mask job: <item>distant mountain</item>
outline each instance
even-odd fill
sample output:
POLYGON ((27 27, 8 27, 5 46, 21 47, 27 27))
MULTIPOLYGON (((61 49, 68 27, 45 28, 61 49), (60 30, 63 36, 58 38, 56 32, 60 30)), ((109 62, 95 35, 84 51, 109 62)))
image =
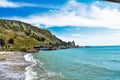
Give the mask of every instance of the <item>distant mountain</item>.
POLYGON ((8 49, 16 50, 30 48, 32 48, 36 46, 52 47, 54 46, 67 48, 67 47, 71 45, 67 43, 58 38, 49 31, 48 30, 39 28, 35 26, 33 26, 27 23, 19 21, 14 20, 10 20, 0 19, 0 45, 5 49, 10 50, 8 49))

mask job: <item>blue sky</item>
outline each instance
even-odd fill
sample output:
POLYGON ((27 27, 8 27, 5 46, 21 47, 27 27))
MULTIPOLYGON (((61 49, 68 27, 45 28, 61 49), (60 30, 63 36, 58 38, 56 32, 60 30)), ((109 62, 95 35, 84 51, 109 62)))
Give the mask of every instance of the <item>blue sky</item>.
POLYGON ((79 45, 120 45, 120 4, 118 3, 107 2, 102 0, 0 0, 0 18, 9 19, 11 19, 23 21, 39 27, 41 28, 45 28, 49 30, 54 34, 60 38, 65 41, 73 41, 73 40, 79 45))

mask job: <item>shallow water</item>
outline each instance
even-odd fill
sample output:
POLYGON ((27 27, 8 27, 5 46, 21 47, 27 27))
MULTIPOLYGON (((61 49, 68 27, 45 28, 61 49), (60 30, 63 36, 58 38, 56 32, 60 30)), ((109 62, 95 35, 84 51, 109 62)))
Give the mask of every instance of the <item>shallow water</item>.
POLYGON ((111 46, 107 47, 103 46, 101 47, 97 47, 81 48, 67 49, 52 51, 46 51, 34 54, 34 58, 38 60, 36 61, 39 62, 35 64, 38 66, 33 68, 34 70, 32 71, 36 72, 36 79, 33 80, 120 80, 120 47, 118 46, 111 46))

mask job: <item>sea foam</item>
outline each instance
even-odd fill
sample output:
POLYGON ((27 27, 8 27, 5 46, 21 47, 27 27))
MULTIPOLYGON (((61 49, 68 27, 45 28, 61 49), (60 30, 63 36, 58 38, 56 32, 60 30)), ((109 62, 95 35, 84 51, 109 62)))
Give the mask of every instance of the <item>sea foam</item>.
POLYGON ((14 53, 10 54, 7 54, 7 56, 5 60, 1 61, 0 62, 0 80, 21 80, 25 78, 24 72, 25 72, 24 68, 29 64, 25 62, 22 55, 17 53, 13 54, 14 53))
POLYGON ((43 63, 34 58, 32 54, 27 54, 24 56, 26 61, 31 62, 31 65, 27 67, 26 68, 26 74, 25 72, 26 76, 25 80, 54 80, 59 79, 64 77, 61 73, 57 73, 50 71, 49 71, 45 69, 44 70, 43 63))
POLYGON ((27 54, 24 56, 26 61, 31 62, 31 65, 27 67, 26 68, 26 74, 25 72, 26 76, 25 80, 31 80, 39 78, 37 76, 37 72, 33 71, 33 67, 37 65, 37 60, 33 58, 32 54, 27 54))

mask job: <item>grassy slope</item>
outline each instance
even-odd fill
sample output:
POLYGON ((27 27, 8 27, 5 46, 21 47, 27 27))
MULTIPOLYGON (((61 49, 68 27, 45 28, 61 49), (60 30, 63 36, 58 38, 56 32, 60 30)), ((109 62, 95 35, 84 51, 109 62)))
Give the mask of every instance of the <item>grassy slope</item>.
POLYGON ((10 46, 12 48, 29 48, 35 46, 40 46, 51 45, 49 44, 54 45, 58 44, 61 45, 66 45, 66 43, 59 39, 53 35, 52 35, 50 31, 42 29, 39 28, 23 22, 11 20, 2 20, 1 18, 0 23, 0 38, 4 39, 5 41, 5 46, 10 46), (8 41, 10 38, 14 39, 14 44, 12 44, 8 43, 8 41), (41 39, 45 38, 44 39, 44 40, 41 39))

